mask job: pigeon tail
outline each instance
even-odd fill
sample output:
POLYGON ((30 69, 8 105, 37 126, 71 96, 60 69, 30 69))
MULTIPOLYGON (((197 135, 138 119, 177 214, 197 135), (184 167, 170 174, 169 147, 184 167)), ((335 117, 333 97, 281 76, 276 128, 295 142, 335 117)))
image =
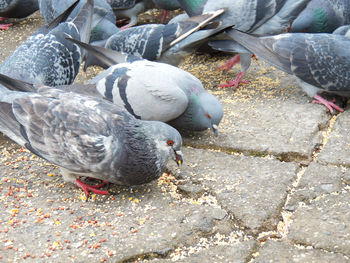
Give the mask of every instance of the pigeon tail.
POLYGON ((15 79, 9 77, 0 73, 0 83, 10 90, 15 91, 32 92, 36 92, 37 90, 35 87, 35 85, 30 83, 15 79))
MULTIPOLYGON (((79 14, 74 18, 73 22, 77 28, 79 32, 80 36, 80 41, 85 42, 85 43, 89 42, 91 31, 92 19, 94 3, 94 0, 87 0, 87 1, 82 8, 79 14)), ((101 19, 102 21, 102 16, 101 19)))
POLYGON ((50 24, 45 25, 45 29, 47 29, 49 31, 56 27, 58 27, 56 26, 62 22, 66 21, 72 12, 79 2, 81 0, 76 0, 73 4, 66 9, 63 13, 59 15, 49 23, 50 24))
POLYGON ((10 103, 4 102, 0 102, 0 131, 4 134, 5 134, 11 139, 23 147, 26 143, 26 141, 23 137, 20 132, 21 128, 21 126, 16 119, 13 113, 12 108, 12 104, 10 103))
POLYGON ((264 41, 263 43, 259 38, 249 34, 240 31, 235 29, 227 30, 227 34, 233 39, 259 57, 260 57, 277 68, 290 74, 292 74, 291 69, 282 62, 276 56, 272 51, 272 42, 264 41))
POLYGON ((102 62, 108 66, 110 66, 121 63, 139 60, 142 60, 142 58, 136 56, 125 54, 121 52, 115 51, 101 47, 95 46, 90 45, 74 39, 70 38, 67 37, 66 39, 71 41, 83 48, 85 49, 92 54, 102 62))
POLYGON ((192 26, 187 30, 179 37, 170 43, 170 47, 176 44, 194 32, 198 31, 198 30, 206 25, 215 18, 219 16, 224 13, 227 9, 218 9, 220 10, 210 12, 200 15, 192 17, 189 18, 184 21, 177 23, 181 26, 182 25, 186 26, 186 23, 190 25, 194 23, 195 25, 194 27, 192 26))

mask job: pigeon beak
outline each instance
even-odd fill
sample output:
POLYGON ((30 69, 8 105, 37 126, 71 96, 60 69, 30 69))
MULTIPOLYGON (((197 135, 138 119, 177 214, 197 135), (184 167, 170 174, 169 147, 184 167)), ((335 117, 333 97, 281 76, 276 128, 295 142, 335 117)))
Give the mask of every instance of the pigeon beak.
POLYGON ((174 150, 175 155, 176 159, 176 162, 178 166, 182 165, 183 162, 182 153, 181 151, 176 151, 174 150))
POLYGON ((212 129, 213 131, 215 136, 218 136, 219 135, 218 126, 215 124, 212 125, 212 129))

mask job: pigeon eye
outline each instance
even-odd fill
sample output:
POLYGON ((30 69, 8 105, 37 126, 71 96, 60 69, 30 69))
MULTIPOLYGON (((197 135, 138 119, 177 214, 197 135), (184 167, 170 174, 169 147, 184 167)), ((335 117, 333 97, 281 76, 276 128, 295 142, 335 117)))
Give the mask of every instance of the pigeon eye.
POLYGON ((211 119, 211 116, 207 113, 205 114, 207 118, 211 119))
POLYGON ((167 143, 169 146, 173 146, 174 145, 174 141, 170 140, 168 140, 167 143))

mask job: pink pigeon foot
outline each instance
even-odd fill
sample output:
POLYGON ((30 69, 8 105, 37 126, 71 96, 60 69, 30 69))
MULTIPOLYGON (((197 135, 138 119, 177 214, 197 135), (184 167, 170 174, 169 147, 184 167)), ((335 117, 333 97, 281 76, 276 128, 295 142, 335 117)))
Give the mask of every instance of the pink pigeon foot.
POLYGON ((7 30, 14 24, 0 24, 0 30, 7 30))
MULTIPOLYGON (((10 24, 0 24, 0 30, 7 30, 14 24, 8 23, 10 24)), ((0 21, 3 21, 9 18, 5 17, 0 17, 0 21)))
POLYGON ((108 195, 111 194, 107 191, 101 190, 98 189, 106 185, 108 182, 105 181, 101 184, 93 186, 88 185, 82 182, 81 180, 77 179, 76 180, 76 186, 82 188, 87 198, 90 195, 89 192, 90 191, 96 194, 104 195, 108 195))
POLYGON ((333 113, 333 109, 335 109, 339 111, 339 112, 343 112, 344 110, 337 105, 332 101, 329 101, 323 98, 319 95, 318 94, 314 97, 314 101, 313 99, 312 103, 321 104, 325 105, 330 111, 332 113, 333 113))
POLYGON ((226 72, 230 70, 234 65, 240 62, 240 55, 238 54, 234 56, 230 59, 223 65, 219 67, 218 66, 218 70, 222 70, 226 72))
POLYGON ((235 80, 231 81, 227 81, 227 83, 226 84, 222 84, 217 87, 232 87, 236 90, 237 89, 239 84, 242 83, 247 84, 250 82, 246 80, 243 80, 243 75, 244 77, 245 72, 240 72, 236 78, 235 80))
POLYGON ((168 18, 170 19, 172 17, 172 13, 171 12, 167 10, 163 10, 160 16, 160 20, 163 25, 167 19, 168 18))
POLYGON ((132 27, 130 24, 126 24, 128 25, 125 25, 121 27, 120 26, 120 30, 124 30, 129 28, 132 27))

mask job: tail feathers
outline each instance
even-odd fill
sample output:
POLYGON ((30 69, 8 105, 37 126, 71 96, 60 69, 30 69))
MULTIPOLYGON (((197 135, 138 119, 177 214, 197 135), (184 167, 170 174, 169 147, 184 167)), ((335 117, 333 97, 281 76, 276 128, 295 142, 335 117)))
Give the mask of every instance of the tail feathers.
POLYGON ((274 37, 258 37, 239 31, 235 29, 231 29, 225 32, 233 39, 256 55, 277 68, 287 73, 292 74, 290 66, 290 63, 287 58, 280 57, 273 51, 274 37))
POLYGON ((24 146, 27 142, 25 139, 21 134, 20 129, 21 131, 21 124, 17 121, 15 116, 14 115, 12 109, 12 104, 4 102, 0 102, 0 131, 18 144, 22 146, 24 146))
POLYGON ((103 63, 107 65, 108 67, 117 64, 127 62, 131 62, 136 60, 140 60, 143 59, 132 55, 125 54, 120 52, 109 49, 103 48, 104 47, 93 46, 71 38, 67 37, 66 39, 71 41, 76 44, 85 49, 91 54, 93 55, 103 63))
MULTIPOLYGON (((227 9, 219 9, 219 10, 211 12, 206 13, 201 15, 191 17, 183 21, 179 22, 180 27, 182 27, 183 31, 181 35, 176 39, 170 43, 170 47, 176 44, 184 39, 193 33, 199 30, 207 25, 215 18, 219 16, 224 13, 227 9)), ((216 27, 220 27, 218 26, 222 25, 218 22, 210 25, 210 28, 216 27)))
POLYGON ((14 79, 0 73, 0 84, 1 84, 10 90, 14 91, 33 92, 37 91, 37 89, 35 85, 30 83, 19 80, 14 79))
POLYGON ((90 38, 92 21, 93 12, 94 2, 93 0, 87 0, 87 1, 83 6, 78 15, 74 18, 73 22, 76 26, 78 29, 80 36, 80 40, 83 42, 88 43, 90 38))
POLYGON ((62 22, 66 21, 69 16, 74 9, 76 7, 80 0, 76 0, 72 5, 65 10, 62 14, 58 16, 47 25, 46 24, 46 29, 49 30, 53 29, 54 28, 59 24, 62 22))
MULTIPOLYGON (((105 69, 109 67, 107 65, 103 63, 97 58, 92 54, 91 53, 87 53, 86 58, 85 56, 84 67, 83 66, 84 73, 88 67, 94 65, 99 66, 105 69)), ((99 41, 91 42, 91 45, 96 46, 103 47, 105 46, 106 40, 101 40, 99 41)))
POLYGON ((210 47, 211 47, 216 50, 225 52, 238 53, 250 53, 248 50, 241 45, 236 42, 237 41, 229 40, 213 40, 208 43, 210 47))

